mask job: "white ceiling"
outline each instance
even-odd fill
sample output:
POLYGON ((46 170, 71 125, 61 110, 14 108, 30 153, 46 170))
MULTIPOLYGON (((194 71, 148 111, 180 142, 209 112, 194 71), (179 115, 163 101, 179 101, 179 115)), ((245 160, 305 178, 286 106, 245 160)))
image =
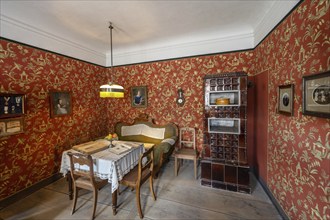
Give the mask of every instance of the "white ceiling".
POLYGON ((196 1, 167 1, 163 0, 135 1, 77 1, 62 0, 42 1, 0 0, 1 23, 0 30, 1 37, 6 38, 97 64, 104 66, 110 66, 109 52, 110 46, 109 20, 113 23, 113 57, 114 65, 119 65, 182 57, 247 49, 253 48, 264 38, 300 0, 284 0, 272 1, 268 0, 210 1, 204 0, 196 1))

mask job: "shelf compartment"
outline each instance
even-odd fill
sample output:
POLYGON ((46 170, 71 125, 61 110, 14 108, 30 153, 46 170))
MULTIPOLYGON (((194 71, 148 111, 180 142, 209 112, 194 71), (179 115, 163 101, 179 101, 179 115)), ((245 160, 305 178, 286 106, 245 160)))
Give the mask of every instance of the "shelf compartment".
POLYGON ((240 119, 236 119, 218 118, 209 118, 208 121, 208 132, 211 133, 223 133, 240 134, 241 132, 241 130, 240 119))
POLYGON ((206 100, 207 101, 206 105, 211 106, 240 106, 241 100, 240 102, 241 98, 240 92, 239 90, 233 91, 221 91, 209 92, 207 96, 208 96, 206 100), (217 105, 215 100, 219 98, 228 98, 229 100, 229 104, 227 105, 217 105))

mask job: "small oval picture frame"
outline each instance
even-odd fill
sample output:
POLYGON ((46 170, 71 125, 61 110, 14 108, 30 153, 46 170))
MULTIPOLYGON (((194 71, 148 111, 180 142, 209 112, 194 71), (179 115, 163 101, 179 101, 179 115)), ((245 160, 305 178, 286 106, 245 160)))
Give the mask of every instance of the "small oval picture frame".
POLYGON ((294 93, 294 84, 291 84, 287 85, 282 85, 278 87, 278 112, 285 115, 292 116, 293 116, 293 111, 294 93))

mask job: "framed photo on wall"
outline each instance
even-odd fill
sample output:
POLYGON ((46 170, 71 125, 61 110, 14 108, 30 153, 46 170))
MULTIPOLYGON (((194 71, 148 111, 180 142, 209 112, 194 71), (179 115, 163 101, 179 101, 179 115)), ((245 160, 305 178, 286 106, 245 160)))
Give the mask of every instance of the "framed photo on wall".
POLYGON ((51 118, 58 117, 60 117, 70 115, 72 114, 72 101, 71 92, 67 91, 50 91, 50 114, 51 118))
POLYGON ((308 115, 327 118, 330 118, 330 71, 326 71, 328 72, 324 72, 306 76, 303 76, 303 114, 308 115))
POLYGON ((24 115, 26 110, 26 105, 25 94, 2 93, 1 93, 0 94, 0 118, 5 118, 18 117, 24 115))
POLYGON ((24 117, 20 116, 22 117, 8 118, 0 119, 0 138, 1 136, 5 136, 12 135, 22 133, 24 132, 24 117))
POLYGON ((292 84, 288 85, 283 85, 279 86, 278 93, 279 94, 278 97, 279 98, 278 103, 278 111, 279 113, 288 115, 292 116, 293 114, 293 110, 294 92, 294 85, 292 84))
POLYGON ((136 87, 131 87, 131 103, 132 107, 147 107, 147 100, 148 102, 147 93, 147 86, 134 86, 136 87))

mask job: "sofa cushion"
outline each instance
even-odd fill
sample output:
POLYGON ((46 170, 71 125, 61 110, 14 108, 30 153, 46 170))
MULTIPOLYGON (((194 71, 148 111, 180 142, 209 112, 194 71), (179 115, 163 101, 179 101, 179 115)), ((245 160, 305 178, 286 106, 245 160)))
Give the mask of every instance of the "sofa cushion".
POLYGON ((174 145, 176 140, 176 137, 174 136, 170 138, 167 138, 161 141, 161 143, 167 143, 171 145, 174 145))
POLYGON ((147 125, 143 124, 135 124, 137 125, 122 126, 121 129, 121 136, 122 136, 141 135, 152 138, 159 139, 164 139, 165 132, 165 128, 157 128, 151 127, 147 125))
POLYGON ((177 137, 177 133, 176 128, 173 124, 169 124, 162 126, 158 126, 150 122, 139 122, 133 125, 132 125, 122 122, 116 124, 115 128, 115 132, 118 134, 119 140, 132 141, 150 143, 158 144, 159 143, 163 140, 167 138, 172 138, 173 136, 177 137), (126 127, 123 130, 122 127, 126 127), (152 132, 154 131, 155 133, 152 132))

